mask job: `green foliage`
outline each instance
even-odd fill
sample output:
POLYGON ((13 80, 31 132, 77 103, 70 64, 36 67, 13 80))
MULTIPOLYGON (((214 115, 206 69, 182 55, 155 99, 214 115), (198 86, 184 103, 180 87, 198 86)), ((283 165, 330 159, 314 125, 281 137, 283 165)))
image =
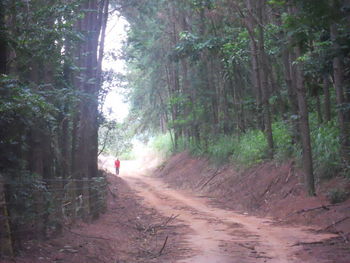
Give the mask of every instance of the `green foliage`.
POLYGON ((232 32, 234 35, 234 39, 227 39, 226 43, 224 43, 221 49, 222 52, 224 56, 225 61, 229 64, 232 65, 240 63, 244 61, 244 62, 248 62, 249 60, 248 50, 247 48, 249 45, 249 36, 246 29, 242 29, 237 32, 232 32))
POLYGON ((344 202, 349 196, 349 192, 346 191, 342 189, 334 188, 335 189, 331 189, 327 194, 328 200, 333 204, 344 202))
POLYGON ((286 160, 291 157, 292 157, 295 152, 295 146, 291 143, 292 139, 290 127, 284 122, 280 121, 272 124, 274 142, 275 144, 275 158, 278 160, 282 161, 286 160))
MULTIPOLYGON (((296 87, 296 79, 293 75, 296 64, 303 70, 307 92, 308 109, 311 113, 316 112, 316 106, 323 102, 322 80, 332 75, 332 61, 336 53, 348 58, 349 48, 349 36, 347 14, 344 8, 326 0, 314 1, 301 1, 269 0, 260 5, 253 5, 251 14, 246 2, 233 3, 229 1, 192 1, 157 1, 150 3, 148 7, 141 2, 122 11, 127 17, 130 23, 129 38, 124 49, 129 68, 128 77, 134 122, 143 134, 157 134, 166 130, 176 135, 177 151, 188 150, 194 154, 207 155, 217 163, 221 163, 231 159, 244 166, 250 166, 265 160, 268 152, 266 138, 262 131, 266 125, 262 117, 263 92, 256 87, 259 80, 254 76, 262 65, 266 67, 268 87, 267 100, 270 105, 274 148, 274 159, 282 161, 292 158, 301 159, 302 153, 301 140, 295 125, 299 121, 297 100, 291 89, 296 87), (330 35, 330 26, 336 22, 339 33, 337 41, 340 47, 336 49, 330 35), (264 13, 261 17, 252 15, 272 9, 276 15, 271 21, 264 13), (266 60, 260 54, 260 43, 263 44, 266 60), (296 46, 300 47, 301 54, 296 58, 296 46), (252 68, 257 58, 257 68, 252 68), (289 69, 293 69, 292 74, 288 74, 289 69), (242 23, 242 17, 248 18, 242 23), (264 4, 270 5, 265 10, 264 4)), ((328 177, 339 171, 339 124, 333 120, 327 124, 318 124, 312 113, 310 127, 315 171, 319 177, 328 177)), ((334 91, 330 90, 331 118, 336 116, 336 110, 346 111, 347 104, 336 107, 334 91)), ((162 147, 168 152, 173 151, 169 137, 162 147)), ((344 59, 345 72, 349 71, 349 61, 344 59)))
POLYGON ((260 163, 266 158, 267 150, 267 142, 265 137, 263 133, 259 130, 252 130, 248 132, 239 136, 228 136, 222 135, 211 139, 205 154, 207 155, 217 164, 221 164, 226 162, 231 161, 242 166, 247 167, 260 163))
POLYGON ((224 136, 218 136, 217 138, 213 138, 210 142, 208 147, 207 152, 210 157, 215 163, 220 164, 227 162, 234 153, 237 146, 237 139, 233 136, 228 136, 222 135, 224 136))
POLYGON ((17 170, 17 178, 11 178, 13 171, 7 170, 4 175, 6 179, 9 189, 7 199, 9 204, 12 204, 8 207, 12 220, 12 224, 21 229, 36 222, 40 218, 48 215, 52 210, 57 208, 54 207, 52 194, 49 190, 46 183, 36 174, 31 174, 27 171, 23 170, 17 170), (38 205, 41 209, 38 215, 38 205), (17 179, 21 177, 21 181, 17 179))
POLYGON ((208 153, 205 147, 205 145, 201 145, 200 143, 196 143, 193 139, 189 139, 184 137, 180 137, 178 140, 177 144, 177 148, 175 149, 173 145, 172 146, 171 152, 173 153, 177 153, 187 151, 193 156, 199 156, 197 157, 208 155, 208 153))
MULTIPOLYGON (((229 160, 246 167, 260 163, 265 160, 267 152, 267 143, 264 134, 259 130, 250 130, 250 131, 239 136, 228 136, 222 135, 217 138, 211 140, 205 153, 216 163, 221 163, 229 161, 229 160)), ((300 149, 297 145, 293 146, 291 143, 292 138, 290 128, 287 123, 280 121, 272 124, 275 147, 275 160, 284 161, 296 156, 299 153, 300 149)))
POLYGON ((173 146, 171 138, 171 135, 168 133, 164 134, 160 134, 151 139, 150 144, 149 142, 150 147, 160 153, 165 156, 169 156, 173 151, 173 146))
POLYGON ((207 50, 212 51, 220 49, 227 40, 224 38, 215 37, 213 36, 207 39, 204 39, 189 32, 185 31, 180 33, 180 41, 175 47, 170 57, 177 61, 182 58, 189 57, 193 60, 199 60, 201 53, 207 50))
POLYGON ((247 167, 255 164, 260 163, 264 160, 266 156, 267 146, 267 142, 265 137, 263 133, 259 130, 251 130, 244 134, 239 137, 238 142, 234 150, 233 159, 238 161, 237 162, 240 164, 247 167))
MULTIPOLYGON (((76 157, 78 146, 83 141, 95 142, 97 125, 97 105, 98 87, 91 88, 98 78, 88 76, 86 68, 79 64, 77 57, 87 57, 94 53, 92 44, 87 48, 82 48, 86 43, 87 32, 78 32, 77 22, 84 23, 83 18, 82 0, 63 1, 49 0, 16 1, 2 0, 0 6, 1 64, 0 83, 0 173, 9 185, 6 190, 11 218, 11 227, 19 228, 19 232, 30 229, 36 230, 38 225, 44 226, 50 218, 62 214, 64 194, 63 186, 64 178, 70 178, 72 171, 87 167, 85 162, 81 168, 76 157), (21 229, 21 225, 29 224, 31 227, 21 229), (79 90, 82 85, 87 85, 79 90)), ((77 154, 94 157, 95 146, 87 145, 86 151, 77 154)), ((89 176, 96 176, 95 164, 91 164, 89 176)), ((96 65, 89 64, 93 72, 96 65)), ((63 218, 54 218, 62 223, 63 218)), ((94 30, 100 30, 97 24, 94 30)), ((19 234, 15 232, 15 240, 19 234)), ((79 176, 75 171, 74 176, 79 176)), ((94 185, 98 185, 97 180, 94 185)))
POLYGON ((312 114, 311 119, 311 135, 313 154, 315 173, 321 178, 329 178, 335 176, 340 171, 341 167, 341 160, 339 152, 340 151, 339 134, 338 124, 334 121, 325 124, 319 125, 316 121, 316 116, 312 114))
POLYGON ((105 121, 99 129, 99 136, 98 138, 99 142, 99 146, 100 152, 111 155, 120 157, 120 155, 129 153, 132 148, 132 142, 131 144, 132 137, 129 129, 125 127, 128 125, 125 123, 118 123, 115 121, 105 121))
POLYGON ((97 177, 92 178, 91 187, 91 195, 95 197, 94 198, 92 209, 92 216, 96 218, 99 214, 107 209, 107 189, 108 183, 106 177, 106 175, 104 171, 99 171, 99 176, 97 177))

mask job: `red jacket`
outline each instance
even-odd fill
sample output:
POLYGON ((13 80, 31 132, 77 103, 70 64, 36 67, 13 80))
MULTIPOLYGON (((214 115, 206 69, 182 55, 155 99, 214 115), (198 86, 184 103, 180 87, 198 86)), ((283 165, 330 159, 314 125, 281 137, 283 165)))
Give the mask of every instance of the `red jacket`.
POLYGON ((121 161, 117 160, 115 162, 115 168, 120 168, 120 162, 121 161))

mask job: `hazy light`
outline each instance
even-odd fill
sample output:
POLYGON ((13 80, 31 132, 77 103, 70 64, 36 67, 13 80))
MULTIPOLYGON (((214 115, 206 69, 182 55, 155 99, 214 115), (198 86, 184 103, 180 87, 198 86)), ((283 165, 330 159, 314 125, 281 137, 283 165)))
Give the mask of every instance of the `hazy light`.
MULTIPOLYGON (((105 46, 105 53, 106 55, 103 61, 103 70, 112 70, 117 73, 125 74, 125 63, 123 59, 119 59, 123 43, 126 39, 127 35, 128 22, 122 17, 118 14, 112 14, 109 18, 106 31, 105 46), (118 55, 116 56, 107 56, 111 53, 118 55)), ((123 101, 124 97, 119 87, 110 87, 111 91, 107 94, 103 108, 104 114, 110 119, 115 119, 119 121, 123 121, 128 114, 129 110, 128 104, 123 101)), ((105 83, 106 86, 111 84, 105 83)))

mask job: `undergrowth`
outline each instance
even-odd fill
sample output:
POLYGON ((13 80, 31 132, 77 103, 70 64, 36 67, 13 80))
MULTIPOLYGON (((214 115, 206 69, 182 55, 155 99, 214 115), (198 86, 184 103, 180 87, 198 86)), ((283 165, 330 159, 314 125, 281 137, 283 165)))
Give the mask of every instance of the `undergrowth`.
POLYGON ((159 134, 155 137, 150 140, 149 145, 151 148, 155 150, 161 154, 166 157, 171 155, 171 154, 173 151, 173 146, 171 137, 169 133, 165 133, 167 134, 159 134))
POLYGON ((318 125, 312 117, 310 123, 312 128, 311 131, 311 138, 313 154, 314 166, 315 173, 321 178, 330 178, 339 173, 341 166, 341 160, 339 152, 340 151, 339 134, 338 125, 333 121, 322 125, 318 125))
MULTIPOLYGON (((168 156, 172 153, 187 150, 193 155, 198 156, 207 156, 215 164, 220 165, 228 162, 232 162, 241 167, 247 168, 267 160, 267 141, 264 133, 260 130, 251 130, 240 135, 219 135, 208 140, 200 145, 180 139, 178 143, 178 148, 175 152, 173 148, 170 134, 160 135, 151 141, 154 148, 168 156)), ((339 173, 341 166, 341 162, 339 154, 340 147, 339 142, 339 134, 338 125, 333 121, 322 124, 317 123, 317 115, 310 115, 310 132, 313 155, 314 169, 317 180, 324 178, 330 178, 339 173)), ((275 121, 272 126, 275 150, 274 153, 274 160, 281 162, 294 158, 301 165, 302 154, 301 145, 291 143, 292 139, 292 133, 291 124, 283 121, 275 121)))
POLYGON ((236 139, 236 143, 234 147, 233 155, 231 157, 232 160, 240 165, 247 167, 260 163, 265 159, 267 151, 267 142, 265 137, 261 130, 252 130, 247 132, 236 139))

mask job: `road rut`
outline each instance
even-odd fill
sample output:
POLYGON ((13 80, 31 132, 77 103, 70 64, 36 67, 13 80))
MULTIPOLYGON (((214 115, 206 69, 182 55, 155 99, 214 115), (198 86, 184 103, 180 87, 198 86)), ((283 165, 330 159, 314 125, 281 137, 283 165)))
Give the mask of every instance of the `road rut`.
MULTIPOLYGON (((145 175, 136 163, 129 162, 125 165, 124 170, 121 176, 144 200, 145 205, 156 209, 165 216, 175 216, 190 228, 190 232, 186 234, 186 244, 191 250, 193 255, 189 258, 176 261, 180 263, 251 263, 256 262, 289 263, 300 262, 297 255, 302 243, 320 242, 325 239, 335 236, 331 234, 315 234, 315 232, 299 227, 275 226, 272 219, 260 218, 223 209, 212 206, 208 198, 201 196, 197 196, 193 193, 172 189, 159 179, 145 175)), ((318 258, 315 262, 322 263, 318 258)))

